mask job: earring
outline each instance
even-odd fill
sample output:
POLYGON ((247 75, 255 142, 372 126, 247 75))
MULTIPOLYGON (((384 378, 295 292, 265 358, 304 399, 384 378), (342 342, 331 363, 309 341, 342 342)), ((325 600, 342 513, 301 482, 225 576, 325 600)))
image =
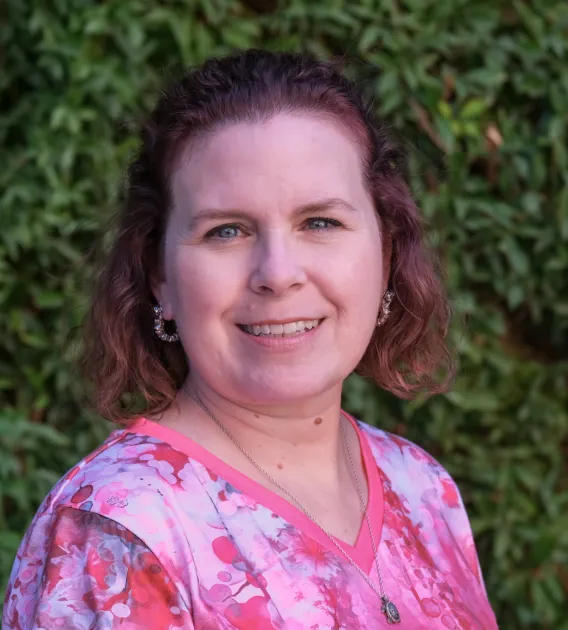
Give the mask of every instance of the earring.
POLYGON ((382 326, 385 322, 390 312, 390 306, 393 299, 395 295, 393 291, 386 291, 383 297, 381 308, 381 312, 377 320, 376 326, 378 327, 382 326))
POLYGON ((155 317, 154 322, 154 331, 157 336, 163 341, 168 342, 175 342, 179 341, 179 335, 177 331, 173 334, 166 333, 164 328, 165 322, 163 315, 162 307, 158 305, 154 305, 153 309, 155 317))

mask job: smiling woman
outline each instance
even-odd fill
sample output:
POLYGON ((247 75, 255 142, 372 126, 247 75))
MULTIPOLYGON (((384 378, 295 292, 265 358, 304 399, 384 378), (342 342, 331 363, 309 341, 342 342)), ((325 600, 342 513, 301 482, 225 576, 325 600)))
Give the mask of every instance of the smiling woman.
POLYGON ((95 404, 102 415, 122 424, 101 447, 75 466, 45 499, 19 550, 7 594, 3 627, 10 630, 37 628, 352 628, 373 629, 396 623, 408 629, 496 628, 479 567, 469 524, 458 490, 444 468, 415 445, 350 417, 340 407, 343 382, 355 370, 402 398, 447 390, 452 376, 452 362, 445 341, 450 311, 431 256, 423 244, 420 214, 403 179, 403 157, 360 94, 334 64, 305 56, 252 51, 206 62, 165 91, 143 129, 139 154, 129 170, 129 184, 116 238, 100 275, 86 329, 85 369, 94 384, 95 404), (125 404, 125 395, 144 400, 145 412, 125 404))

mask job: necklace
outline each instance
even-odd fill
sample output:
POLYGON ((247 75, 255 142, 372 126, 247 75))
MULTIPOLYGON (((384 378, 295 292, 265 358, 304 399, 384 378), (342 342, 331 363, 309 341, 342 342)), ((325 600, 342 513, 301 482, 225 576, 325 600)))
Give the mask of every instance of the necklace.
POLYGON ((292 499, 310 520, 316 524, 346 559, 352 567, 354 567, 381 601, 381 610, 389 624, 398 624, 402 620, 396 606, 388 597, 385 592, 378 559, 378 554, 368 513, 368 507, 365 503, 346 435, 344 428, 343 413, 340 419, 340 427, 343 445, 348 455, 357 489, 363 514, 369 531, 379 583, 379 589, 374 585, 365 573, 352 559, 329 532, 327 532, 294 495, 287 490, 260 465, 256 462, 218 419, 213 414, 193 391, 183 385, 183 389, 196 403, 215 423, 256 468, 274 485, 292 499))

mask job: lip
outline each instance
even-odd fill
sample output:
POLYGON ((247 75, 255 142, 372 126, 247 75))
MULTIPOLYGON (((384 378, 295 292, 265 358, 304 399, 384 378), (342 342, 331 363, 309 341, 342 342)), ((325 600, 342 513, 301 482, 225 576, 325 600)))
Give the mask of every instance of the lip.
POLYGON ((317 320, 321 324, 324 318, 320 317, 314 317, 298 316, 298 317, 279 320, 274 319, 264 320, 259 322, 245 323, 239 322, 237 326, 251 326, 274 325, 282 325, 295 322, 302 321, 310 321, 317 320))
MULTIPOLYGON (((316 327, 296 335, 278 337, 264 336, 258 336, 248 333, 238 326, 237 327, 244 337, 245 335, 249 342, 258 346, 275 351, 295 351, 299 349, 312 341, 324 324, 324 317, 316 327)), ((288 322, 300 320, 288 320, 288 322)))

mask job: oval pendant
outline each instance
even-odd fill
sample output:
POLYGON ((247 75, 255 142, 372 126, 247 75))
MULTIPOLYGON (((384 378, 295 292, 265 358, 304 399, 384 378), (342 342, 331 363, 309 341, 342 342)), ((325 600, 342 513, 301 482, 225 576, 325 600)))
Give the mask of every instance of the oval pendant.
POLYGON ((381 610, 384 614, 388 623, 391 624, 397 624, 401 622, 401 618, 396 605, 385 596, 382 596, 382 602, 383 604, 381 610))

